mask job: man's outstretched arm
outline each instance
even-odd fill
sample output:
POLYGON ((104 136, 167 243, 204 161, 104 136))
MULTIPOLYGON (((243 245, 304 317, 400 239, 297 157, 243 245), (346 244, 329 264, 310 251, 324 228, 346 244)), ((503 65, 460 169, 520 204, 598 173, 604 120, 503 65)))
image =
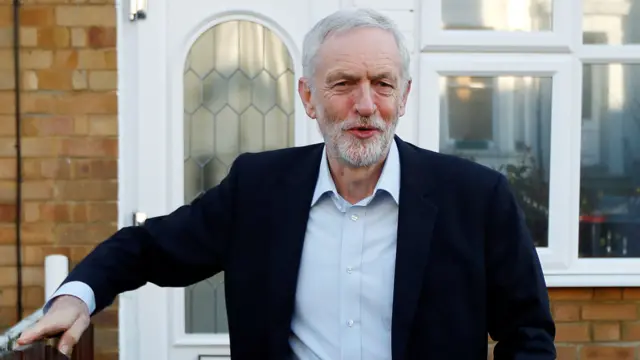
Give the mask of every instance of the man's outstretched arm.
POLYGON ((235 162, 227 177, 217 186, 209 190, 190 204, 182 206, 168 215, 148 219, 142 226, 123 228, 99 245, 74 268, 53 298, 45 306, 46 314, 34 327, 24 332, 18 341, 22 346, 44 337, 64 332, 60 344, 60 351, 72 349, 89 322, 89 317, 110 305, 118 294, 139 288, 148 282, 161 286, 184 287, 205 279, 224 270, 229 246, 233 239, 232 233, 236 203, 237 163, 241 156, 235 162))

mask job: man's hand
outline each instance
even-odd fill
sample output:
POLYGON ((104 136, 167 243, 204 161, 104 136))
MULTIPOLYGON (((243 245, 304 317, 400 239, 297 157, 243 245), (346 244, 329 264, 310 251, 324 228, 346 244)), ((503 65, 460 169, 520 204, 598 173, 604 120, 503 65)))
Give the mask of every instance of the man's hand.
POLYGON ((90 316, 88 307, 83 301, 76 297, 67 295, 63 295, 55 299, 47 313, 31 328, 24 331, 16 342, 21 346, 29 344, 49 336, 53 336, 62 333, 59 343, 58 350, 64 354, 70 357, 72 349, 77 343, 84 332, 88 327, 90 323, 90 316))

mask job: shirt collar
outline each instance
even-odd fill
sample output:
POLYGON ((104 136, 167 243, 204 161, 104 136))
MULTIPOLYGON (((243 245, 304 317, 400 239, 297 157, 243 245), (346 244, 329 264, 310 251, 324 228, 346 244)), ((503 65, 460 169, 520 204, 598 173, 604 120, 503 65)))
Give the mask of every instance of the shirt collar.
MULTIPOLYGON (((386 160, 383 166, 382 172, 373 193, 374 197, 380 191, 384 191, 391 195, 395 202, 399 204, 400 172, 400 160, 395 138, 392 143, 386 160)), ((314 206, 324 193, 333 193, 336 197, 340 197, 330 173, 325 146, 322 155, 319 172, 318 179, 312 201, 311 206, 314 206)))

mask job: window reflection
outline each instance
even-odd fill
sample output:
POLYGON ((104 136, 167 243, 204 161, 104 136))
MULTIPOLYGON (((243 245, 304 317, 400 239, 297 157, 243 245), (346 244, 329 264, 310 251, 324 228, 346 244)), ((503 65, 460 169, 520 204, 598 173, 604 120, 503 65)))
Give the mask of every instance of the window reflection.
POLYGON ((579 257, 640 257, 640 65, 622 64, 584 64, 583 72, 583 93, 590 96, 583 99, 581 155, 579 257))
POLYGON ((623 45, 626 44, 640 44, 640 24, 637 19, 640 19, 640 0, 583 0, 583 43, 588 44, 623 45))
POLYGON ((441 78, 440 152, 468 158, 500 171, 506 175, 526 216, 526 221, 537 247, 548 247, 549 183, 552 77, 504 76, 490 77, 450 76, 441 78))
POLYGON ((442 12, 442 28, 452 30, 485 30, 508 31, 552 31, 552 0, 441 0, 442 12))

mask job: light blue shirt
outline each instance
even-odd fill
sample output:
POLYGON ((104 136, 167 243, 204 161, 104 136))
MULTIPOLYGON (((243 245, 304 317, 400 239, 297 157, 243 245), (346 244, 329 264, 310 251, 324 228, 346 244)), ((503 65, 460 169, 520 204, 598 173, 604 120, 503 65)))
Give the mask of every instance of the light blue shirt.
MULTIPOLYGON (((391 147, 379 180, 372 195, 353 205, 339 195, 331 176, 325 151, 322 157, 318 179, 313 197, 306 232, 297 287, 290 342, 296 359, 305 360, 391 360, 391 331, 400 181, 400 165, 398 149, 394 140, 391 147)), ((77 296, 87 304, 92 313, 95 308, 94 293, 85 283, 71 282, 61 287, 53 296, 66 294, 77 296)))
POLYGON ((339 195, 331 177, 325 153, 322 159, 306 232, 297 287, 290 343, 297 359, 306 360, 324 359, 331 360, 391 360, 391 331, 400 181, 400 165, 397 145, 393 142, 379 180, 372 195, 353 205, 339 195))

